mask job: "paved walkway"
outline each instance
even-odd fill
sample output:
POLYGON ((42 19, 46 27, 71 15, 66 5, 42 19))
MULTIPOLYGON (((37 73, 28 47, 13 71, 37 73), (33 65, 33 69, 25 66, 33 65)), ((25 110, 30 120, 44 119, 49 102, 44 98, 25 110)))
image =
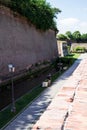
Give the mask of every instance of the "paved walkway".
MULTIPOLYGON (((37 130, 38 128, 41 130, 63 130, 66 126, 66 129, 64 130, 69 130, 69 128, 73 129, 72 128, 69 123, 71 120, 72 118, 73 125, 74 127, 74 118, 72 113, 71 119, 69 115, 71 113, 72 107, 72 103, 73 105, 73 106, 78 108, 78 106, 74 106, 77 104, 78 100, 78 97, 75 104, 74 100, 76 97, 77 90, 78 86, 84 79, 84 76, 87 81, 87 74, 86 67, 87 59, 86 61, 87 54, 82 54, 78 60, 70 67, 70 69, 65 72, 61 77, 56 80, 52 86, 48 88, 41 94, 39 98, 38 98, 28 107, 27 107, 25 111, 24 111, 14 120, 4 129, 7 130, 37 130), (79 64, 80 62, 80 66, 79 64)), ((73 112, 77 115, 77 111, 73 112)), ((87 122, 87 116, 85 116, 86 120, 87 122)), ((85 98, 87 94, 86 92, 85 96, 85 98)), ((81 92, 79 88, 80 93, 81 95, 81 92)), ((86 101, 85 99, 85 103, 87 103, 86 101)), ((76 130, 78 129, 74 129, 72 130, 76 130)), ((82 109, 80 110, 83 110, 83 106, 82 109)), ((84 90, 85 91, 87 88, 84 90)), ((81 120, 80 123, 82 120, 81 118, 81 120)), ((78 130, 80 130, 79 128, 78 130)), ((82 128, 81 130, 83 130, 82 128)), ((86 85, 86 82, 85 83, 86 85)), ((85 104, 84 105, 85 107, 85 104)), ((84 113, 85 115, 85 112, 84 113)))

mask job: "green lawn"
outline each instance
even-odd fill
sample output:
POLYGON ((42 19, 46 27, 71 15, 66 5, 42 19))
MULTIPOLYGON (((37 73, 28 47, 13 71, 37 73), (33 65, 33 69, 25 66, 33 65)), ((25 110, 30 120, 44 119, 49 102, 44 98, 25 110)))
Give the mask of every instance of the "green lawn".
POLYGON ((72 53, 64 57, 67 58, 72 58, 76 59, 81 55, 78 53, 72 53))

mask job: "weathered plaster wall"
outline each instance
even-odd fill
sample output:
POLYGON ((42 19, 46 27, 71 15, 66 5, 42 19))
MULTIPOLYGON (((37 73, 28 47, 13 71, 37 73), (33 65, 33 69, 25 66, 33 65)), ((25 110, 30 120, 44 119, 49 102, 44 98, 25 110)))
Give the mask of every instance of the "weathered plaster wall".
POLYGON ((63 56, 62 57, 68 54, 67 46, 67 42, 65 41, 63 41, 57 40, 57 43, 59 56, 63 56))
POLYGON ((80 46, 81 47, 85 47, 87 50, 87 43, 72 43, 71 48, 72 52, 76 47, 80 46))
POLYGON ((3 74, 8 72, 8 64, 12 63, 13 64, 15 65, 17 71, 18 70, 23 69, 27 67, 30 64, 35 63, 41 60, 41 61, 49 59, 53 59, 55 55, 56 58, 58 54, 57 49, 57 47, 55 35, 55 32, 51 30, 44 32, 40 32, 42 31, 38 30, 32 25, 24 18, 20 16, 14 16, 12 12, 7 8, 0 7, 0 74, 3 74))

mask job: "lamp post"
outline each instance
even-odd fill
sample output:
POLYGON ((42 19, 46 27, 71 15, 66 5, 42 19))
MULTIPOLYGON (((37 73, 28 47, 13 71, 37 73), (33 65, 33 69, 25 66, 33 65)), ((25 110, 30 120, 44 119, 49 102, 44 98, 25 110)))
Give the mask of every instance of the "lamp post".
POLYGON ((16 111, 15 102, 14 93, 14 89, 13 78, 13 74, 15 71, 15 67, 11 64, 8 65, 9 71, 11 73, 12 73, 11 81, 12 85, 12 105, 11 112, 15 112, 16 111))

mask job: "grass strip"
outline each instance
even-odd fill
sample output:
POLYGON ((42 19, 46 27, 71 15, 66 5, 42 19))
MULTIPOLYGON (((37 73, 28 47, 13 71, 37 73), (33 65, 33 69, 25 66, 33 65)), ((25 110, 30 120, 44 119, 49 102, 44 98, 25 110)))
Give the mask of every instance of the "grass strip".
POLYGON ((11 112, 11 105, 6 109, 0 112, 0 129, 14 117, 21 111, 30 103, 42 92, 45 88, 41 87, 41 84, 40 86, 35 88, 30 92, 21 97, 20 99, 16 101, 15 106, 16 104, 16 112, 14 113, 11 112))

